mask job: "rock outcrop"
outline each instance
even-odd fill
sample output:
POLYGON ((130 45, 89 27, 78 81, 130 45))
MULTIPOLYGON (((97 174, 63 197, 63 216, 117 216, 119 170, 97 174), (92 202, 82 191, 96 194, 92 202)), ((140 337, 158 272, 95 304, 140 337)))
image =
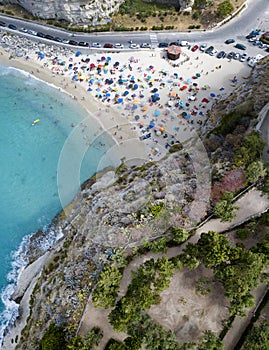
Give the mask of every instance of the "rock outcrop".
MULTIPOLYGON (((53 0, 37 0, 33 1, 29 0, 0 0, 0 4, 18 4, 30 13, 35 16, 42 19, 53 19, 59 21, 64 21, 69 23, 78 24, 78 23, 88 25, 86 24, 94 25, 110 21, 110 15, 118 10, 119 7, 125 0, 104 0, 100 1, 96 0, 65 0, 61 1, 53 0)), ((181 10, 189 10, 191 11, 194 0, 150 0, 147 2, 157 2, 169 4, 181 10)))
POLYGON ((116 11, 124 0, 104 0, 100 1, 94 0, 80 0, 65 0, 61 1, 53 0, 37 0, 33 1, 27 0, 1 0, 1 4, 13 3, 19 5, 35 16, 44 19, 54 19, 60 21, 65 21, 69 23, 74 23, 95 24, 108 21, 110 14, 116 11))

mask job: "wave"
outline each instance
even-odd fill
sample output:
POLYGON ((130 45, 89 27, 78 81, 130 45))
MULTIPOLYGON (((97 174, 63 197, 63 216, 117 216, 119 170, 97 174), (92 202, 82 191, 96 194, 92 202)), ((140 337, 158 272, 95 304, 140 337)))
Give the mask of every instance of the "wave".
MULTIPOLYGON (((11 269, 7 276, 8 284, 1 292, 1 299, 5 307, 4 311, 0 315, 0 349, 2 346, 2 342, 5 335, 8 331, 15 323, 16 319, 19 315, 19 304, 12 300, 11 297, 15 290, 19 279, 22 272, 29 263, 29 251, 30 241, 34 234, 31 234, 24 237, 18 249, 11 253, 11 269)), ((54 245, 63 235, 63 234, 60 228, 56 233, 53 227, 48 229, 44 228, 43 232, 47 232, 42 238, 38 240, 38 248, 44 253, 54 245)))

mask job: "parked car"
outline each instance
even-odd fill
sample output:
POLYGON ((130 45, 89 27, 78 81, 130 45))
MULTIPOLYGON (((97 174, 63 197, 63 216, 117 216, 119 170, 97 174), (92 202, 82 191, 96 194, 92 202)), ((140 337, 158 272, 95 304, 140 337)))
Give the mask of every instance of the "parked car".
POLYGON ((169 44, 164 42, 160 42, 162 43, 159 43, 158 47, 161 48, 165 48, 169 46, 169 44))
POLYGON ((233 39, 227 39, 225 42, 225 44, 230 44, 235 42, 235 40, 233 39))
POLYGON ((139 137, 139 138, 141 141, 147 139, 151 137, 151 133, 147 133, 149 134, 145 134, 139 137))
POLYGON ((9 24, 8 27, 9 28, 13 30, 17 30, 17 26, 13 25, 14 24, 9 24))
POLYGON ((217 54, 217 58, 219 58, 220 59, 225 57, 226 55, 227 54, 223 51, 221 51, 217 54))
POLYGON ((233 58, 233 59, 238 60, 239 60, 240 56, 240 54, 238 53, 234 53, 233 58))
POLYGON ((148 43, 143 43, 139 46, 142 48, 151 48, 151 45, 148 43))
POLYGON ((6 27, 6 23, 2 21, 0 21, 0 26, 5 27, 6 27))
POLYGON ((194 45, 191 50, 192 51, 194 52, 199 48, 198 45, 194 45))
POLYGON ((69 40, 68 44, 69 43, 71 45, 78 46, 78 42, 74 40, 69 40))
POLYGON ((113 44, 109 43, 105 43, 103 47, 106 48, 113 48, 113 44))
POLYGON ((51 40, 55 40, 55 39, 52 35, 48 34, 46 34, 45 37, 46 39, 51 40))
POLYGON ((247 57, 247 54, 245 53, 241 55, 240 58, 241 63, 242 62, 246 61, 247 57))
POLYGON ((255 34, 251 34, 251 33, 247 35, 246 38, 247 39, 251 39, 256 38, 256 35, 255 34))
POLYGON ((228 53, 227 57, 228 59, 232 59, 235 53, 233 52, 229 52, 231 53, 228 53))
POLYGON ((138 49, 139 47, 139 45, 135 43, 131 43, 133 44, 130 44, 129 48, 134 49, 138 49))
POLYGON ((190 45, 188 41, 183 40, 180 42, 180 46, 185 47, 185 46, 189 46, 190 45))
POLYGON ((256 46, 260 45, 261 43, 262 42, 258 39, 257 39, 253 41, 253 45, 256 46))
POLYGON ((212 56, 216 55, 218 51, 215 49, 212 50, 208 53, 212 56))
POLYGON ((97 42, 93 42, 91 46, 95 48, 101 48, 101 44, 97 42))
POLYGON ((120 43, 116 43, 115 45, 114 43, 114 48, 116 48, 120 49, 124 48, 124 45, 120 43))
POLYGON ((88 47, 88 43, 83 41, 80 41, 78 44, 79 46, 88 47))
POLYGON ((37 32, 37 36, 43 38, 45 38, 45 34, 44 34, 41 32, 37 32))
POLYGON ((209 46, 205 51, 205 53, 210 54, 214 49, 214 47, 213 46, 209 46))
POLYGON ((169 46, 175 45, 176 46, 180 46, 180 43, 177 41, 173 42, 171 42, 170 41, 169 46))
POLYGON ((32 35, 37 36, 37 32, 33 30, 28 30, 28 34, 32 35))
POLYGON ((18 29, 20 32, 27 33, 27 29, 23 27, 22 27, 18 29))
POLYGON ((205 50, 207 46, 207 45, 208 44, 204 43, 202 44, 201 44, 199 48, 202 52, 205 51, 205 50))
POLYGON ((235 45, 235 48, 242 50, 246 50, 246 46, 242 44, 238 43, 235 45))
POLYGON ((54 37, 54 39, 53 40, 57 42, 63 42, 63 40, 59 37, 54 37))

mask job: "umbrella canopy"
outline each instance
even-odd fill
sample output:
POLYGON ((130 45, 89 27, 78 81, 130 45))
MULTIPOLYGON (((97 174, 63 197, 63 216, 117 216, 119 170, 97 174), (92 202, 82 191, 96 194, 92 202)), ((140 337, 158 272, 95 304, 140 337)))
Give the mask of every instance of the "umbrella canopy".
POLYGON ((159 110, 155 110, 154 115, 156 116, 160 116, 161 112, 159 110))
POLYGON ((153 128, 155 126, 155 122, 153 121, 151 121, 149 125, 149 128, 153 128))
POLYGON ((135 103, 132 107, 133 110, 137 109, 138 107, 135 103))
POLYGON ((215 97, 216 95, 214 93, 210 93, 210 97, 215 97))
POLYGON ((45 54, 41 52, 38 52, 38 57, 42 59, 43 58, 45 57, 45 54))
POLYGON ((134 117, 136 121, 140 119, 139 115, 137 115, 134 117))
POLYGON ((200 73, 196 73, 196 77, 200 77, 201 76, 200 73))
POLYGON ((177 93, 174 91, 170 91, 169 94, 170 96, 175 97, 177 96, 177 93))
POLYGON ((77 56, 81 56, 79 55, 83 54, 79 51, 77 51, 75 55, 77 56))
POLYGON ((133 88, 134 90, 138 89, 138 84, 134 84, 133 88))
POLYGON ((123 103, 123 98, 118 98, 117 102, 119 103, 123 103))
POLYGON ((124 91, 123 95, 126 96, 129 94, 129 91, 125 90, 127 91, 124 91))

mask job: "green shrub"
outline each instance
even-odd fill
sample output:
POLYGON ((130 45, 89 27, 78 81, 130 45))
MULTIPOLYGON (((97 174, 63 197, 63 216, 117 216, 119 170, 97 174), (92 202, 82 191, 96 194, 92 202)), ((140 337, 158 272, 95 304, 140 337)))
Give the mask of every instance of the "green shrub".
POLYGON ((61 350, 66 349, 66 345, 67 345, 65 337, 67 336, 63 327, 59 327, 52 323, 49 327, 44 335, 41 340, 40 346, 40 350, 61 350))

